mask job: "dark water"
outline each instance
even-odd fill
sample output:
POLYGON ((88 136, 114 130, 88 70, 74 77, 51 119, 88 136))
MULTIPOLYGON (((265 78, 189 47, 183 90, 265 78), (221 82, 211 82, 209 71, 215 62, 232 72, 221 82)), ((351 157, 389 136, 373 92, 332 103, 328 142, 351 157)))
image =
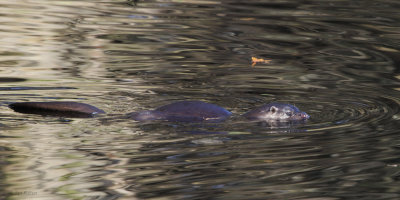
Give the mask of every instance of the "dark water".
POLYGON ((1 0, 0 5, 0 119, 0 199, 191 199, 291 199, 324 200, 349 199, 400 199, 400 113, 400 2, 392 0, 364 1, 321 0, 287 1, 282 0, 234 1, 127 1, 121 0, 49 1, 1 0), (219 105, 238 115, 267 102, 276 101, 294 104, 312 117, 307 123, 281 127, 232 119, 220 124, 180 124, 168 122, 139 123, 125 119, 114 119, 125 113, 161 106, 179 100, 201 100, 219 105), (92 119, 68 119, 19 114, 7 108, 8 103, 26 101, 58 101, 77 101, 94 105, 105 110, 108 115, 92 119), (272 61, 250 66, 252 56, 272 61))

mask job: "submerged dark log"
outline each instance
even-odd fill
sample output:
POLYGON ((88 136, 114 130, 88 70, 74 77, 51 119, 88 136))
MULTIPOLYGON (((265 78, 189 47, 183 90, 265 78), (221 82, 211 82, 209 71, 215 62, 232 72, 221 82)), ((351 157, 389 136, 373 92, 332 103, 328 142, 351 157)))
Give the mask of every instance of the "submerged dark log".
POLYGON ((103 110, 87 104, 74 102, 23 102, 19 103, 13 103, 8 106, 15 111, 20 113, 31 114, 35 114, 53 116, 65 117, 82 118, 88 118, 93 117, 97 114, 105 113, 103 110))

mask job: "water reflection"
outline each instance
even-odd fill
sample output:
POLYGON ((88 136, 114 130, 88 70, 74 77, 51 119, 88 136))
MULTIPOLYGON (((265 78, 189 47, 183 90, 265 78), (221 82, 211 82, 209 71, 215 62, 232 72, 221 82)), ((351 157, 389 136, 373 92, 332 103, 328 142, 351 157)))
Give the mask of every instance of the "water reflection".
POLYGON ((233 1, 55 1, 39 0, 34 3, 23 1, 0 1, 0 43, 2 47, 0 54, 1 77, 0 84, 2 136, 0 144, 10 150, 2 150, 0 193, 15 199, 22 198, 21 192, 30 191, 37 194, 23 197, 47 199, 235 199, 395 199, 399 198, 398 179, 399 127, 399 70, 398 3, 391 0, 363 1, 233 1), (181 100, 198 100, 216 103, 235 114, 232 120, 212 125, 168 123, 140 123, 120 118, 126 113, 154 108, 181 100), (87 102, 105 110, 109 115, 100 119, 65 119, 17 114, 6 108, 8 102, 54 100, 87 102), (273 101, 294 104, 312 116, 307 123, 282 127, 236 120, 238 116, 258 106, 273 101), (251 67, 252 56, 273 61, 251 67))

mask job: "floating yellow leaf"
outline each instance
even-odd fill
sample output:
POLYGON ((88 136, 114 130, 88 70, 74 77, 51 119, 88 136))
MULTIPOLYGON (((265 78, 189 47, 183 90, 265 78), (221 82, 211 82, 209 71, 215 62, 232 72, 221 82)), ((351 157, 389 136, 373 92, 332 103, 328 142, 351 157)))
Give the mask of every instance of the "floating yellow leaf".
POLYGON ((245 21, 251 21, 256 19, 254 18, 240 18, 240 20, 245 21))
POLYGON ((271 62, 273 60, 262 59, 254 57, 252 57, 252 67, 253 67, 258 63, 266 63, 267 64, 271 62))

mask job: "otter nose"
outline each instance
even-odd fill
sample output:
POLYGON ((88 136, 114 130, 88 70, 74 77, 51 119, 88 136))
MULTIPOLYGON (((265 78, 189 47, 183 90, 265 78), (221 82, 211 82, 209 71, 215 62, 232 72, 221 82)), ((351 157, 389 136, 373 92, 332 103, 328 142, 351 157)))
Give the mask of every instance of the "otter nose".
POLYGON ((309 119, 310 117, 307 113, 303 112, 301 114, 301 118, 304 119, 309 119))

